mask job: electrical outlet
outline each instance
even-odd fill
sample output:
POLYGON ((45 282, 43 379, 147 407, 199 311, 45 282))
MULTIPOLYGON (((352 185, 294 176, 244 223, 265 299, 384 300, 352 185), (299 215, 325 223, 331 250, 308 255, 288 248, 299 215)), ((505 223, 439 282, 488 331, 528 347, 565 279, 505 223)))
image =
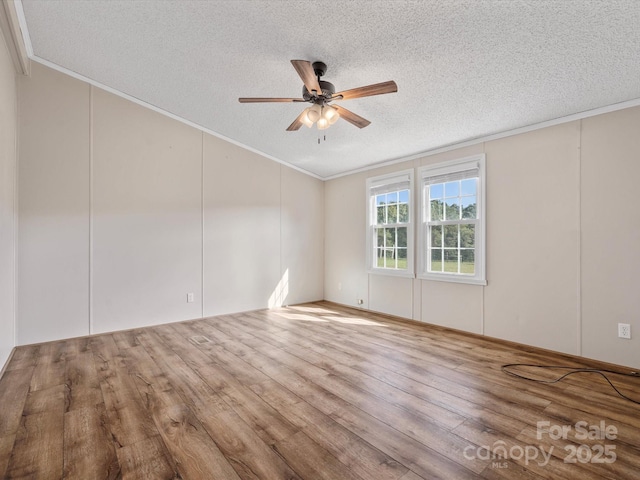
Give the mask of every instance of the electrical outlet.
POLYGON ((630 324, 626 324, 620 323, 618 325, 618 337, 621 338, 627 339, 631 339, 631 328, 630 324))
POLYGON ((193 303, 194 301, 194 293, 188 293, 187 296, 187 303, 193 303))

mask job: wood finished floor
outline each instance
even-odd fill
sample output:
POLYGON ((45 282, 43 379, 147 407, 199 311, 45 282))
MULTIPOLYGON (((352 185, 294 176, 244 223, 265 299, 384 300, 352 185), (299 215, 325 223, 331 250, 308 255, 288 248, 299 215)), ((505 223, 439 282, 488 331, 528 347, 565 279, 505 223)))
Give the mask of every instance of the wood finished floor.
MULTIPOLYGON (((622 399, 596 374, 575 375, 558 384, 544 385, 508 377, 499 368, 509 362, 602 367, 597 363, 429 326, 404 322, 323 302, 278 310, 231 315, 17 348, 0 382, 0 473, 6 478, 61 479, 313 479, 527 479, 640 479, 640 406, 622 399), (579 440, 575 427, 566 439, 553 439, 545 432, 537 439, 537 423, 544 421, 560 426, 574 426, 579 420, 591 425, 613 425, 617 430, 616 440, 579 440), (598 445, 612 445, 617 458, 613 463, 564 463, 572 447, 583 445, 580 459, 597 458, 598 445), (507 453, 509 458, 490 458, 483 446, 507 453), (524 451, 532 455, 535 448, 539 456, 534 459, 519 458, 524 451), (552 453, 547 464, 543 460, 540 448, 552 453)), ((615 378, 616 384, 628 395, 640 398, 640 378, 615 378)))

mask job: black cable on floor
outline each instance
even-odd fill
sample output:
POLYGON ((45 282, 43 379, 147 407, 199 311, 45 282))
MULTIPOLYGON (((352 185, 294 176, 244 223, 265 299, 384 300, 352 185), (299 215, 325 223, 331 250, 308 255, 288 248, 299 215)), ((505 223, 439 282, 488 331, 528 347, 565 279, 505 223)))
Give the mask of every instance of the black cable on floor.
POLYGON ((600 375, 606 380, 619 396, 627 400, 636 404, 640 404, 640 401, 630 398, 619 391, 606 374, 613 374, 623 376, 640 378, 640 374, 637 372, 624 373, 616 371, 604 369, 597 369, 576 367, 560 366, 555 366, 528 364, 505 364, 500 368, 504 373, 514 377, 535 382, 549 384, 556 383, 571 375, 578 373, 595 373, 600 375), (529 377, 507 370, 512 367, 530 367, 544 369, 554 369, 568 370, 570 371, 553 380, 543 380, 529 377))

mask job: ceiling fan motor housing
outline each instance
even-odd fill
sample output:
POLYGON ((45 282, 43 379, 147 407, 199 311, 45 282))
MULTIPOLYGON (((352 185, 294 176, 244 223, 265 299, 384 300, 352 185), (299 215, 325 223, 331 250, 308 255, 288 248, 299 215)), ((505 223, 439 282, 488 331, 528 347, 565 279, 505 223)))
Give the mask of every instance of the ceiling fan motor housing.
MULTIPOLYGON (((320 102, 315 103, 321 103, 330 100, 335 92, 335 87, 331 82, 321 80, 318 82, 322 91, 318 93, 317 98, 320 102)), ((303 86, 302 95, 303 99, 307 101, 311 101, 315 98, 308 90, 305 85, 303 86)))

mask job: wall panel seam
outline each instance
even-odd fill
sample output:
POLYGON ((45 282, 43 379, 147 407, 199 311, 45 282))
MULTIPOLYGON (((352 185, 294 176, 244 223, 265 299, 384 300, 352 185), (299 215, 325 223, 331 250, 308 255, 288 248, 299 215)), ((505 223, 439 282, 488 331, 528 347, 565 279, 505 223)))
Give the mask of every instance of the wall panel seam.
POLYGON ((204 270, 205 250, 204 246, 205 244, 205 235, 204 226, 205 226, 204 211, 204 137, 205 133, 201 130, 201 203, 201 293, 200 301, 201 305, 201 317, 204 318, 204 290, 205 274, 204 270))
POLYGON ((94 85, 89 85, 90 90, 89 107, 89 225, 88 240, 89 244, 88 253, 88 297, 88 322, 89 334, 94 333, 93 316, 93 250, 94 238, 93 234, 94 206, 94 200, 93 196, 94 192, 93 178, 94 148, 94 85))
POLYGON ((19 214, 19 191, 20 137, 21 133, 20 124, 20 102, 23 78, 16 81, 16 99, 15 112, 16 116, 15 147, 14 195, 14 236, 13 269, 14 297, 13 302, 14 306, 13 311, 13 340, 14 346, 18 345, 18 339, 19 335, 18 328, 19 304, 18 306, 19 296, 19 223, 20 219, 19 214))
POLYGON ((19 220, 18 211, 18 193, 19 153, 19 103, 21 79, 17 74, 14 75, 15 89, 14 115, 15 119, 14 144, 14 161, 13 184, 13 216, 12 221, 13 231, 12 248, 13 246, 12 259, 12 267, 13 306, 12 310, 13 344, 14 350, 18 340, 18 267, 18 224, 19 220))
POLYGON ((582 245, 581 241, 582 237, 582 197, 581 193, 582 182, 581 178, 582 150, 582 133, 583 121, 582 118, 579 122, 578 134, 577 171, 577 242, 576 250, 577 252, 577 276, 576 328, 576 351, 577 355, 582 355, 582 273, 581 269, 582 265, 582 245))

